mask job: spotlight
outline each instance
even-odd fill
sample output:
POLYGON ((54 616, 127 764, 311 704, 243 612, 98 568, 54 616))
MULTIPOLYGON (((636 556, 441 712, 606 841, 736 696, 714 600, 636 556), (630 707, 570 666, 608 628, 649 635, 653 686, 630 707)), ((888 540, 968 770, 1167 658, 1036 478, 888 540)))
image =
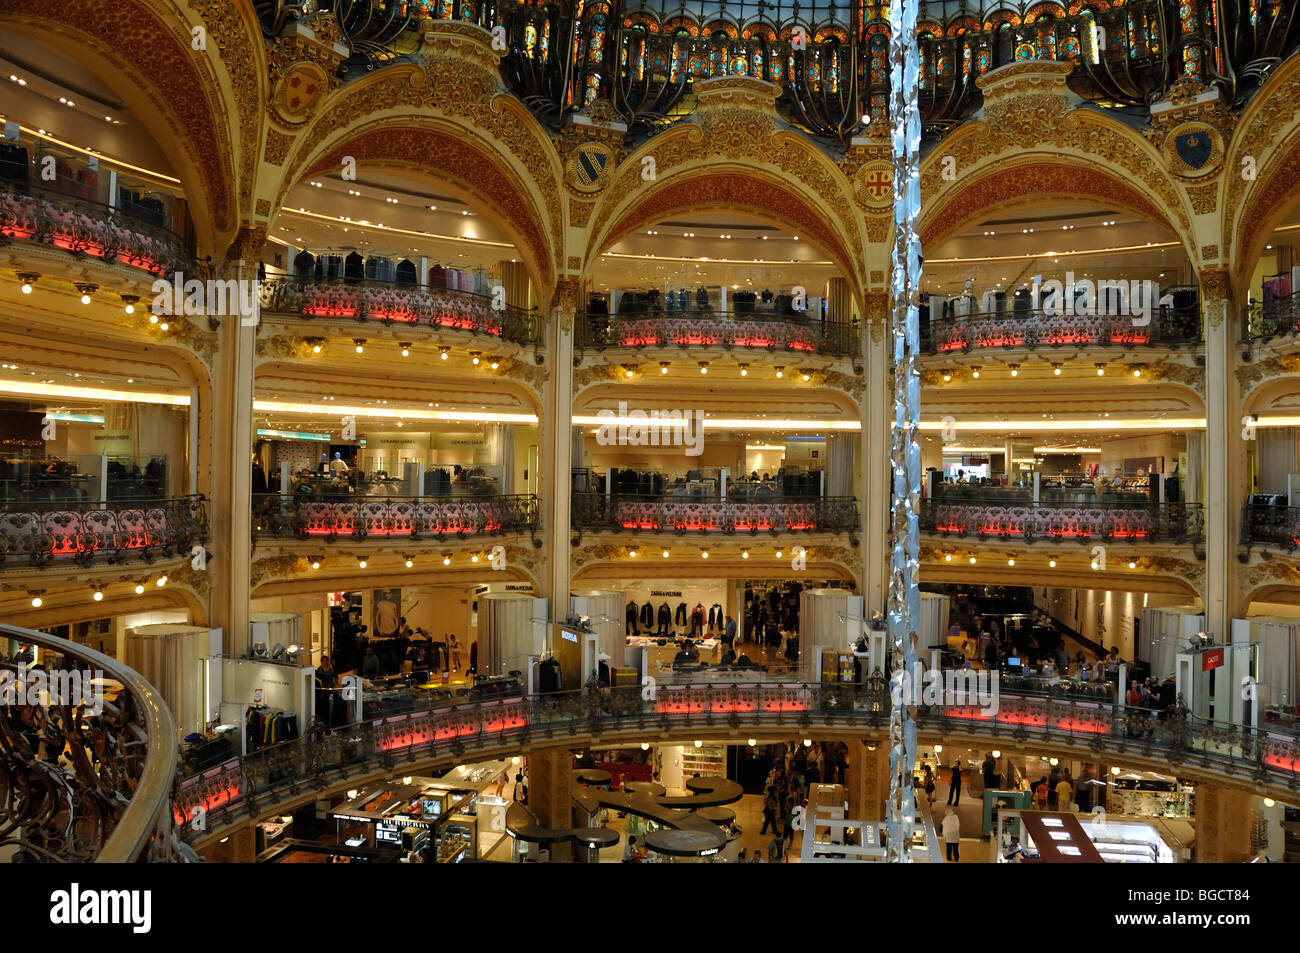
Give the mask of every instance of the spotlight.
POLYGON ((1052 365, 1054 376, 1060 376, 1062 372, 1062 365, 1059 363, 1053 363, 1052 365))
POLYGON ((946 371, 945 371, 943 375, 943 380, 945 383, 951 381, 951 373, 946 371))
POLYGON ((707 560, 709 557, 709 553, 706 549, 701 552, 701 558, 707 560))
POLYGON ((698 748, 702 747, 702 740, 697 739, 693 743, 694 747, 698 748))
POLYGON ((1049 559, 1049 568, 1055 568, 1057 564, 1056 560, 1055 559, 1051 559, 1050 561, 1049 559))
POLYGON ((747 744, 751 747, 756 746, 756 739, 752 738, 747 739, 747 744))
POLYGON ((709 362, 705 361, 701 361, 699 364, 700 368, 700 372, 702 375, 707 374, 708 370, 709 362))
POLYGON ((784 374, 784 366, 775 366, 775 375, 778 379, 783 378, 784 374))
POLYGON ((91 303, 91 296, 97 291, 98 286, 94 284, 84 283, 77 283, 76 288, 81 294, 80 300, 83 305, 87 305, 91 303))
POLYGON ((641 750, 649 750, 650 746, 649 743, 643 742, 641 744, 641 750))
POLYGON ((979 366, 972 366, 972 378, 977 379, 980 377, 981 367, 979 366))
POLYGON ((42 598, 39 596, 33 596, 31 600, 31 606, 34 608, 39 608, 42 606, 43 602, 42 598))
POLYGON ((970 558, 969 556, 969 563, 973 565, 974 564, 976 563, 976 558, 975 556, 971 556, 970 558))
POLYGON ((1111 769, 1111 775, 1117 776, 1121 773, 1121 769, 1117 766, 1113 766, 1111 769))
POLYGON ((1141 365, 1134 367, 1132 371, 1132 376, 1141 378, 1142 374, 1142 369, 1141 365))
POLYGON ((779 549, 775 552, 775 558, 783 558, 783 551, 779 549))
POLYGON ((22 283, 21 290, 23 294, 28 295, 32 293, 33 285, 39 280, 40 275, 36 273, 26 272, 21 272, 16 275, 22 283))
POLYGON ((367 568, 368 562, 364 557, 357 557, 359 566, 359 568, 363 569, 367 568))
POLYGON ((316 344, 312 346, 313 353, 317 354, 321 353, 321 344, 316 344))
POLYGON ((660 362, 660 372, 662 376, 668 374, 669 362, 660 362))
POLYGON ((933 749, 936 754, 942 753, 943 749, 942 744, 935 744, 933 749))
POLYGON ((1098 363, 1095 365, 1097 376, 1104 376, 1105 372, 1105 363, 1098 363))
POLYGON ((92 595, 93 601, 100 602, 103 600, 104 596, 102 589, 100 587, 96 587, 92 595))
POLYGON ((410 343, 400 343, 401 353, 401 357, 408 357, 410 352, 410 343))
POLYGON ((1090 561, 1090 566, 1092 570, 1098 570, 1098 564, 1096 560, 1090 561))
POLYGON ((1008 558, 1008 566, 1010 567, 1014 567, 1016 562, 1014 558, 1008 558))
POLYGON ((812 743, 811 739, 804 738, 803 745, 806 747, 811 747, 812 743))
POLYGON ((749 554, 748 550, 742 550, 742 559, 747 559, 749 558, 749 554))
POLYGON ((499 362, 494 360, 490 364, 490 368, 495 371, 499 366, 499 362))
POLYGON ((1009 364, 1010 372, 1010 376, 1017 377, 1018 375, 1020 364, 1009 364))
POLYGON ((638 554, 638 550, 634 549, 629 549, 628 554, 629 558, 635 558, 638 554))
POLYGON ((662 558, 669 558, 670 554, 669 550, 666 549, 661 551, 662 558))
POLYGON ((320 569, 320 562, 318 558, 312 558, 310 566, 314 570, 320 569))
POLYGON ((413 567, 414 563, 413 559, 408 557, 405 561, 405 567, 409 569, 413 567))
POLYGON ((1136 569, 1137 567, 1137 562, 1135 561, 1130 561, 1128 565, 1130 569, 1136 569))
POLYGON ((120 297, 124 304, 125 313, 129 315, 134 314, 135 308, 135 304, 139 299, 137 295, 123 294, 120 297))
POLYGON ((471 556, 471 562, 476 564, 479 560, 479 555, 476 553, 471 556))
POLYGON ((444 361, 448 359, 449 355, 450 347, 439 347, 439 353, 440 359, 444 361))
POLYGON ((443 566, 449 566, 451 563, 451 554, 443 554, 442 561, 443 566))
POLYGON ((472 363, 475 366, 479 366, 481 359, 481 352, 477 351, 471 351, 472 363))
POLYGON ((801 374, 802 382, 808 382, 810 379, 810 375, 805 372, 801 374))
POLYGON ((167 584, 168 578, 166 575, 161 575, 156 581, 156 586, 159 588, 163 587, 167 584))
POLYGON ((140 595, 144 593, 145 587, 142 583, 138 583, 134 588, 135 594, 140 595))
POLYGON ((162 322, 159 326, 161 330, 165 332, 169 330, 169 324, 166 322, 162 322))
POLYGON ((944 558, 945 562, 951 562, 952 558, 951 554, 946 554, 944 558))
POLYGON ((740 376, 745 377, 748 375, 748 369, 749 365, 746 363, 741 363, 739 366, 740 372, 740 376))
POLYGON ((355 351, 356 354, 362 354, 364 351, 364 346, 365 342, 364 339, 354 339, 355 351))
POLYGON ((629 365, 624 365, 625 377, 628 378, 632 378, 634 375, 634 368, 629 365))

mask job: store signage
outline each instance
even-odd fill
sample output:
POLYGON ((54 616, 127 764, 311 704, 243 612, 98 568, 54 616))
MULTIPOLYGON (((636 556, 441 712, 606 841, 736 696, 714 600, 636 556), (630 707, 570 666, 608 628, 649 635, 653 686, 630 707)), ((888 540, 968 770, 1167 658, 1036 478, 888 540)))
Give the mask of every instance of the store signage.
POLYGON ((1225 653, 1223 648, 1217 648, 1203 652, 1202 659, 1202 672, 1210 671, 1223 666, 1225 659, 1225 653))
POLYGON ((719 853, 720 848, 713 848, 711 849, 704 850, 699 853, 699 856, 710 856, 719 853))
POLYGON ((575 643, 579 641, 577 634, 562 630, 561 632, 561 636, 564 640, 575 643))
POLYGON ((651 590, 650 595, 652 597, 682 597, 682 591, 658 590, 651 590))

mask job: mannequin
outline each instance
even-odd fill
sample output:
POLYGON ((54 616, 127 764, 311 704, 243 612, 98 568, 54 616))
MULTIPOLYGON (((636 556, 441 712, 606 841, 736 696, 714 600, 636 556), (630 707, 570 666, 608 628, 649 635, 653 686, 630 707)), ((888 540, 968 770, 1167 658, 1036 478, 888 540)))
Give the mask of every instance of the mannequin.
POLYGON ((340 452, 336 452, 330 464, 330 469, 332 473, 345 475, 351 471, 348 465, 343 459, 340 452))

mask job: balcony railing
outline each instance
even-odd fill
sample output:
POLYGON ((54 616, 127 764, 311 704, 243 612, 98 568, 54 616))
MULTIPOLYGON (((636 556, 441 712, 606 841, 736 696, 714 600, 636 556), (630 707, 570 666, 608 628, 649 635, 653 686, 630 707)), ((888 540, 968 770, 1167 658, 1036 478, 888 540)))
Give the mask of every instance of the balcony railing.
POLYGON ((1203 510, 1200 504, 1180 503, 1096 503, 1078 504, 1023 501, 956 501, 944 499, 924 499, 921 506, 920 527, 923 533, 984 539, 1109 541, 1114 540, 1136 543, 1166 542, 1179 544, 1201 541, 1204 536, 1203 510))
POLYGON ((340 538, 358 541, 368 539, 446 540, 481 536, 536 535, 541 527, 538 497, 528 494, 447 498, 365 498, 338 500, 314 500, 273 495, 255 497, 253 505, 253 537, 316 539, 333 542, 340 538))
POLYGON ((180 859, 169 803, 178 752, 173 718, 159 693, 134 670, 85 646, 14 626, 0 625, 0 644, 39 647, 41 668, 31 668, 30 656, 0 657, 0 670, 11 688, 21 676, 26 688, 18 693, 16 703, 6 702, 6 717, 0 720, 0 782, 6 793, 0 800, 0 855, 14 862, 156 862, 180 859), (109 699, 118 684, 122 690, 109 699))
POLYGON ((1300 291, 1293 294, 1268 301, 1255 303, 1247 309, 1243 326, 1245 343, 1265 344, 1276 338, 1293 336, 1300 332, 1300 291))
POLYGON ((444 329, 486 335, 522 345, 535 345, 538 341, 538 323, 534 312, 508 306, 495 309, 493 297, 458 290, 435 289, 372 279, 332 279, 281 277, 261 282, 261 309, 265 313, 317 318, 349 319, 361 322, 374 321, 444 329))
POLYGON ((615 315, 589 312, 580 317, 577 345, 581 347, 600 350, 610 347, 723 347, 835 356, 853 356, 860 353, 859 339, 860 329, 849 322, 825 321, 805 314, 750 311, 639 311, 615 315))
MULTIPOLYGON (((442 706, 317 733, 232 760, 179 783, 174 800, 177 824, 187 824, 203 810, 208 832, 224 827, 224 820, 271 812, 281 800, 358 776, 423 760, 471 760, 480 752, 517 750, 522 746, 573 745, 598 734, 604 743, 615 744, 619 732, 641 739, 647 730, 663 733, 703 731, 741 736, 750 731, 775 730, 807 736, 819 727, 860 732, 888 732, 890 701, 886 680, 877 673, 863 683, 814 684, 777 680, 741 685, 661 685, 648 700, 638 686, 442 706)), ((1001 691, 994 712, 972 707, 918 707, 916 729, 940 737, 963 732, 1048 745, 1084 745, 1091 751, 1133 755, 1235 776, 1243 783, 1254 781, 1295 788, 1300 782, 1300 738, 1283 727, 1253 728, 1195 718, 1180 706, 1161 713, 1117 706, 1113 699, 1001 691)))
POLYGON ((155 558, 189 554, 193 545, 207 543, 209 527, 204 496, 198 495, 164 500, 96 503, 9 503, 0 508, 0 568, 22 567, 24 557, 29 565, 41 567, 65 560, 83 567, 98 562, 117 564, 135 557, 151 563, 155 558))
POLYGON ((1197 306, 1179 308, 1160 308, 1151 312, 1149 320, 1141 315, 1050 315, 1040 310, 1007 311, 1000 313, 979 313, 947 317, 932 314, 928 322, 921 322, 922 346, 931 354, 968 353, 975 350, 1002 348, 1155 347, 1174 348, 1197 345, 1201 340, 1201 323, 1197 306))
POLYGON ((206 271, 197 264, 179 236, 158 225, 130 215, 122 210, 57 191, 6 189, 0 192, 0 245, 16 239, 62 248, 79 258, 89 256, 109 262, 118 261, 156 275, 169 277, 178 271, 187 277, 206 277, 206 271))
POLYGON ((1292 552, 1300 545, 1300 507, 1290 507, 1284 504, 1247 503, 1244 507, 1242 541, 1246 543, 1259 544, 1292 552))
POLYGON ((854 497, 781 498, 766 500, 672 500, 639 496, 607 496, 596 493, 574 493, 572 500, 571 522, 576 532, 658 532, 719 534, 723 535, 800 532, 856 535, 859 525, 858 504, 854 497))

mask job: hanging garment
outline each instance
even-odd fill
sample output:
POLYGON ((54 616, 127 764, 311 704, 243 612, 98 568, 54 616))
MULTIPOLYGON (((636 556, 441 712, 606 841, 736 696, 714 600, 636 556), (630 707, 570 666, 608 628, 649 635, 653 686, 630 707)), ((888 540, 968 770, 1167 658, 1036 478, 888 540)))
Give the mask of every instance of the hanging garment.
POLYGON ((626 605, 625 620, 625 628, 626 634, 634 636, 637 634, 637 627, 638 607, 635 602, 631 601, 626 605))
POLYGON ((544 693, 561 691, 562 682, 562 672, 560 664, 553 656, 540 662, 538 678, 539 682, 539 691, 544 693))
POLYGON ((692 611, 691 615, 690 630, 692 638, 698 638, 702 637, 705 620, 705 610, 702 604, 698 604, 692 611))
POLYGON ((639 621, 641 626, 648 630, 654 626, 655 618, 655 608, 649 601, 640 608, 639 621))
POLYGON ((719 629, 723 626, 725 619, 723 608, 720 604, 714 604, 710 607, 709 614, 709 625, 710 629, 719 629))
POLYGON ((685 626, 687 623, 687 604, 684 602, 680 602, 676 609, 674 619, 674 624, 678 626, 685 626))
POLYGON ((662 603, 657 612, 658 636, 667 636, 669 631, 671 620, 671 609, 667 603, 662 603))

